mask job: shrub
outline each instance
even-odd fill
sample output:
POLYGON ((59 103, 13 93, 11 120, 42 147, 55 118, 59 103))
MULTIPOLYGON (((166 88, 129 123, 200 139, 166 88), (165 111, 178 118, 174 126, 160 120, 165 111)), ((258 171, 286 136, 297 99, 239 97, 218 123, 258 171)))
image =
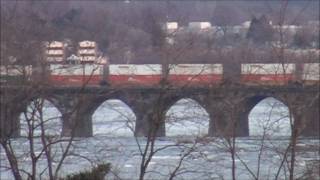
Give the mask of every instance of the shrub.
POLYGON ((80 172, 75 174, 69 175, 64 179, 67 180, 103 180, 106 174, 110 171, 111 165, 112 164, 109 163, 105 164, 99 164, 91 169, 92 170, 80 172))

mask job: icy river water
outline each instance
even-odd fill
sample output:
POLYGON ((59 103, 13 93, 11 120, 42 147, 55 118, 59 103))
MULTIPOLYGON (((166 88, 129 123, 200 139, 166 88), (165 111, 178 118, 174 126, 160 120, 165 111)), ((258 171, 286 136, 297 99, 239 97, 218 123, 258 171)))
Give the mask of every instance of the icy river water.
MULTIPOLYGON (((232 164, 231 157, 226 139, 220 138, 203 138, 196 143, 196 137, 203 137, 208 131, 209 118, 205 110, 194 101, 190 99, 179 100, 167 113, 166 126, 166 137, 157 138, 154 149, 164 149, 154 154, 149 164, 145 179, 168 179, 170 175, 179 164, 180 159, 192 148, 190 154, 184 158, 174 179, 195 179, 199 180, 212 179, 231 179, 231 168, 232 164)), ((147 141, 143 138, 134 138, 132 130, 135 124, 135 117, 131 110, 123 102, 116 100, 109 100, 102 104, 93 115, 93 129, 94 137, 76 139, 71 152, 76 156, 71 156, 66 159, 61 170, 61 176, 91 168, 92 163, 112 163, 112 172, 106 175, 106 179, 124 179, 133 180, 139 177, 141 157, 139 146, 144 148, 147 141)), ((236 138, 236 179, 254 179, 252 173, 256 175, 258 170, 260 179, 274 179, 283 158, 283 153, 289 144, 290 126, 287 106, 272 98, 267 98, 254 107, 249 116, 249 123, 250 137, 242 138, 236 138), (264 131, 267 139, 263 142, 261 137, 264 131), (259 168, 259 151, 261 158, 259 168)), ((300 177, 312 161, 320 161, 319 146, 319 139, 302 138, 298 140, 297 148, 296 177, 300 177)), ((31 160, 26 153, 29 147, 28 142, 23 138, 13 139, 13 146, 16 150, 21 167, 26 170, 30 170, 31 160)), ((1 147, 0 161, 1 159, 0 180, 13 179, 11 172, 4 166, 8 166, 4 152, 1 147)), ((49 119, 60 116, 59 111, 47 102, 44 109, 44 116, 49 119)), ((57 118, 46 126, 54 133, 59 133, 61 129, 61 121, 57 118)), ((280 179, 285 179, 288 173, 288 168, 282 168, 280 172, 280 179)), ((24 117, 21 115, 21 134, 26 135, 24 117)), ((46 162, 43 157, 39 161, 39 172, 44 169, 46 162)), ((45 179, 45 173, 41 178, 45 179)))

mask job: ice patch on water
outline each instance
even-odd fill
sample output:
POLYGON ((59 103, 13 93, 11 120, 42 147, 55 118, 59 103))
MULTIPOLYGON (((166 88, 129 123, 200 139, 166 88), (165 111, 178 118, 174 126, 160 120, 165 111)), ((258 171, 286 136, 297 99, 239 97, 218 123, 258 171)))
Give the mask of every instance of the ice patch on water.
POLYGON ((133 167, 133 165, 129 164, 125 164, 124 167, 129 168, 133 167))
POLYGON ((153 159, 180 159, 180 156, 175 156, 169 155, 171 156, 166 155, 168 156, 153 156, 153 159))

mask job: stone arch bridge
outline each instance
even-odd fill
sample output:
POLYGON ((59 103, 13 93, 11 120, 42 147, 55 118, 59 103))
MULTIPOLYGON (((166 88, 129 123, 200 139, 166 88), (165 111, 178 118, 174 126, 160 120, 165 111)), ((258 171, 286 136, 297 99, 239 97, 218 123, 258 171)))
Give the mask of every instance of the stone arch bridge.
POLYGON ((293 117, 295 124, 294 128, 303 136, 319 136, 319 91, 318 86, 286 85, 287 86, 257 86, 231 85, 211 88, 207 87, 192 87, 178 88, 156 87, 129 87, 121 88, 99 87, 87 87, 83 88, 69 87, 52 87, 48 88, 10 87, 1 87, 1 136, 15 137, 20 135, 20 122, 19 117, 21 113, 25 111, 29 103, 36 98, 44 98, 48 100, 58 108, 62 115, 63 126, 62 131, 63 135, 68 136, 72 135, 80 137, 88 137, 92 136, 92 115, 99 106, 105 101, 109 99, 119 99, 128 105, 136 115, 135 136, 147 136, 153 133, 157 136, 165 136, 165 115, 168 109, 177 101, 184 98, 189 98, 195 100, 206 110, 210 117, 209 130, 209 136, 223 136, 228 135, 245 136, 249 136, 248 120, 248 116, 252 108, 263 99, 267 97, 273 97, 279 100, 288 106, 289 110, 293 117))

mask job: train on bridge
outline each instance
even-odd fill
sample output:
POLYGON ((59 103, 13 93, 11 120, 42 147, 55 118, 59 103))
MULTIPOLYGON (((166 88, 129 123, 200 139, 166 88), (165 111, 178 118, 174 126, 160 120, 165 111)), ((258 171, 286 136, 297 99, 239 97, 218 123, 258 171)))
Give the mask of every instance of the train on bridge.
MULTIPOLYGON (((215 85, 224 81, 224 68, 223 64, 170 64, 165 66, 160 64, 111 64, 85 63, 83 64, 49 64, 45 69, 45 73, 39 73, 39 69, 30 65, 26 66, 13 65, 7 66, 1 66, 1 84, 18 84, 22 82, 30 82, 36 79, 43 79, 44 77, 49 84, 57 86, 99 86, 103 85, 120 86, 154 86, 159 85, 164 81, 175 86, 181 86, 188 85, 192 86, 215 85)), ((299 82, 307 84, 314 84, 319 83, 320 76, 319 73, 319 63, 308 63, 300 64, 300 68, 295 64, 262 64, 253 63, 249 64, 241 64, 241 71, 239 81, 244 84, 251 85, 283 85, 292 82, 299 82)))
MULTIPOLYGON (((107 58, 102 56, 98 51, 97 44, 92 41, 82 41, 78 43, 78 49, 76 54, 71 54, 68 58, 66 55, 66 45, 62 42, 54 41, 45 43, 45 50, 47 65, 41 68, 29 65, 24 66, 18 65, 13 65, 1 66, 1 84, 18 84, 22 82, 30 82, 39 79, 46 82, 51 85, 62 86, 82 86, 86 85, 93 86, 107 85, 116 86, 155 86, 165 82, 176 86, 192 85, 190 86, 211 85, 220 84, 223 80, 227 79, 226 75, 231 71, 226 71, 228 67, 222 64, 127 64, 109 64, 107 58)), ((239 72, 232 73, 235 78, 241 83, 251 85, 282 85, 291 82, 299 82, 309 84, 319 83, 319 63, 302 63, 298 64, 292 63, 244 63, 240 65, 235 64, 232 66, 238 66, 239 72)))

